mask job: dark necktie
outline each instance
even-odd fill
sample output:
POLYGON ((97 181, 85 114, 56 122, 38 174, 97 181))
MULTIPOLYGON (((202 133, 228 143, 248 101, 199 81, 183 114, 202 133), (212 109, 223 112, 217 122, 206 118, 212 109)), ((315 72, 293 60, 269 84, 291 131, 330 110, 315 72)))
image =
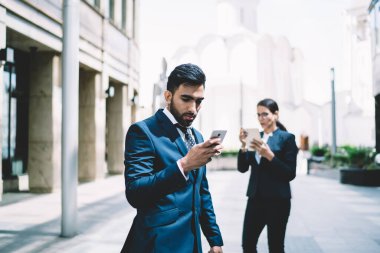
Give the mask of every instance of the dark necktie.
POLYGON ((194 138, 192 137, 191 130, 190 128, 182 127, 181 125, 177 124, 176 125, 177 129, 178 128, 184 133, 185 137, 185 143, 187 147, 188 151, 189 150, 196 144, 194 138))
MULTIPOLYGON (((191 133, 191 129, 182 126, 177 123, 176 126, 178 128, 184 133, 185 137, 185 143, 187 147, 188 151, 189 150, 196 144, 194 139, 191 133)), ((195 177, 196 179, 198 170, 193 170, 191 172, 193 173, 194 179, 195 177)))

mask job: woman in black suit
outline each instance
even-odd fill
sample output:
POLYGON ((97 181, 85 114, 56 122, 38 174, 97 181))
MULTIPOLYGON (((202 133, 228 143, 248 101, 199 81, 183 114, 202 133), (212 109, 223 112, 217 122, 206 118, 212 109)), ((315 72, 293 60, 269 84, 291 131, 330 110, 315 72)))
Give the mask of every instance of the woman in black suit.
POLYGON ((247 132, 241 128, 239 138, 242 145, 238 155, 238 170, 243 173, 247 171, 251 166, 251 173, 247 193, 248 198, 244 222, 243 233, 243 249, 244 253, 256 253, 258 239, 264 227, 267 226, 269 253, 284 253, 284 245, 285 233, 291 205, 290 201, 291 193, 289 182, 295 178, 296 174, 296 164, 298 149, 295 142, 295 136, 287 131, 286 129, 278 120, 279 109, 277 103, 271 99, 264 99, 257 104, 257 116, 260 124, 263 129, 261 133, 261 139, 252 141, 252 143, 246 143, 247 132), (256 151, 247 151, 247 145, 252 149, 256 151))

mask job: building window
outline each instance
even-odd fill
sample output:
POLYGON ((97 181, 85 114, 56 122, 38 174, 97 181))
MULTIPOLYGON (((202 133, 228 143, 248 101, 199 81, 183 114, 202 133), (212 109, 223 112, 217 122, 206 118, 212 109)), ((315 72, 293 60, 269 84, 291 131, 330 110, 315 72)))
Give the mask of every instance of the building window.
POLYGON ((133 21, 132 28, 133 26, 132 31, 132 37, 135 38, 136 38, 136 27, 137 21, 136 23, 137 18, 136 15, 137 17, 136 12, 137 11, 136 4, 136 0, 133 0, 133 17, 132 21, 133 19, 132 23, 133 21))
POLYGON ((100 8, 100 0, 86 0, 89 4, 93 6, 98 8, 99 10, 100 8))
POLYGON ((375 26, 376 46, 376 50, 379 54, 380 52, 380 2, 377 2, 376 6, 375 7, 375 26))
POLYGON ((130 38, 134 37, 133 36, 134 30, 133 32, 134 26, 134 0, 127 0, 126 13, 126 28, 127 36, 130 38))
POLYGON ((380 1, 378 1, 372 8, 370 12, 371 27, 373 51, 373 55, 376 54, 380 53, 380 1))
POLYGON ((121 25, 123 30, 125 31, 127 26, 127 0, 122 0, 122 9, 121 7, 122 14, 121 12, 122 16, 121 25))
POLYGON ((109 0, 109 19, 113 21, 115 21, 115 0, 109 0))

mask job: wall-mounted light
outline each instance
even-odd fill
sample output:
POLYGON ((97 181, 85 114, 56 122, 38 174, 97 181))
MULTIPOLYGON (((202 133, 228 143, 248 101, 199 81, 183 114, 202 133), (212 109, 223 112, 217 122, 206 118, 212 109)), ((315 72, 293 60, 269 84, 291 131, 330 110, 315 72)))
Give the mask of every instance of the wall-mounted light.
POLYGON ((139 97, 136 93, 131 100, 132 104, 133 105, 138 106, 139 102, 139 97))
POLYGON ((105 91, 107 99, 108 98, 114 97, 115 93, 115 88, 113 86, 109 86, 107 90, 105 91))
POLYGON ((0 49, 0 60, 1 62, 14 63, 14 50, 11 48, 7 47, 7 48, 0 49))

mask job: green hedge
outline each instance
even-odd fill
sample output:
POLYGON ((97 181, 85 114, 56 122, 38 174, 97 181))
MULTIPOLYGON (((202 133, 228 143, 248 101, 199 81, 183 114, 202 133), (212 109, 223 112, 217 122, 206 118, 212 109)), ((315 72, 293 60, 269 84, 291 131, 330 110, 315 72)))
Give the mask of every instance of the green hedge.
POLYGON ((326 146, 318 147, 320 146, 314 145, 310 148, 310 152, 312 156, 324 157, 329 151, 328 147, 326 146))
POLYGON ((224 152, 223 150, 220 156, 223 157, 237 157, 239 150, 225 150, 224 152))
POLYGON ((331 155, 330 149, 325 155, 326 159, 326 163, 333 167, 351 167, 367 169, 368 168, 372 168, 374 163, 375 149, 370 147, 365 147, 348 145, 344 145, 337 148, 337 152, 335 154, 331 155))

